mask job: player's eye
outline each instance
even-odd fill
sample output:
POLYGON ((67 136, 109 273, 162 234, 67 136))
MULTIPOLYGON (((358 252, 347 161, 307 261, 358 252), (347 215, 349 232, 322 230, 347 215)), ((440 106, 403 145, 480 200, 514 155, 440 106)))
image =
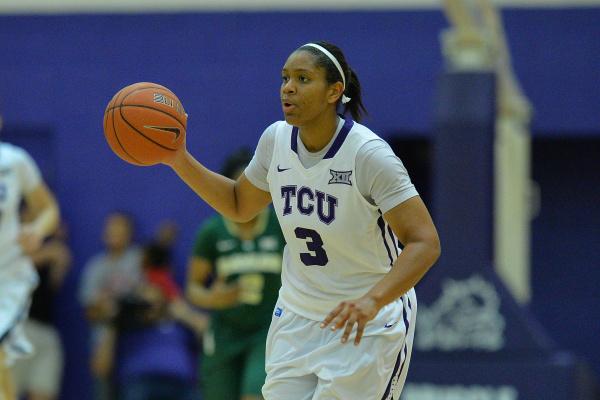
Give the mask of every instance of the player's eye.
POLYGON ((300 75, 299 78, 300 81, 304 83, 305 83, 309 82, 309 78, 303 75, 300 75))
POLYGON ((285 75, 284 75, 280 78, 282 79, 282 83, 285 83, 289 81, 289 77, 285 75))

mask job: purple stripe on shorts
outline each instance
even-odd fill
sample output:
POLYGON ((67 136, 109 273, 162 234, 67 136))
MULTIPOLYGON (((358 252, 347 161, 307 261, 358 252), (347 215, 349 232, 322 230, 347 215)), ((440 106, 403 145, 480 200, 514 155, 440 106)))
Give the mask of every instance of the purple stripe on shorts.
MULTIPOLYGON (((401 299, 403 306, 403 318, 406 330, 405 331, 405 342, 403 347, 399 353, 391 376, 383 396, 381 400, 387 400, 387 399, 392 388, 392 384, 395 378, 400 376, 403 370, 406 361, 407 351, 407 339, 409 327, 409 322, 407 317, 406 306, 404 300, 404 296, 402 296, 401 299), (403 355, 405 361, 401 362, 403 355)), ((406 296, 409 302, 408 296, 406 296)))
POLYGON ((382 395, 382 400, 387 400, 388 397, 391 390, 393 381, 395 377, 400 375, 402 371, 405 362, 401 362, 403 353, 405 356, 406 354, 406 344, 405 344, 399 353, 391 376, 383 396, 382 395))

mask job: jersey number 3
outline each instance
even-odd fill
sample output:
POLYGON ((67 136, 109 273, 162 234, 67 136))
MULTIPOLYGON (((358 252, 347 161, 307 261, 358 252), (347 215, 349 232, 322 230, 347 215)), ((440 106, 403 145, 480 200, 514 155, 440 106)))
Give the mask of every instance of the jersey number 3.
POLYGON ((318 232, 314 230, 305 228, 297 227, 294 231, 297 238, 305 240, 307 248, 311 253, 300 253, 300 260, 307 266, 324 266, 329 262, 328 257, 323 245, 322 239, 318 232))

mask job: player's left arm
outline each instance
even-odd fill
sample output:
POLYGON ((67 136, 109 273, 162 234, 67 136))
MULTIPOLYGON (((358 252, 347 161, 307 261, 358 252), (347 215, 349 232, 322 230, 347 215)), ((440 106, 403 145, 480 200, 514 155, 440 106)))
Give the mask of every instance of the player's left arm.
POLYGON ((41 182, 24 195, 25 202, 29 212, 33 217, 32 221, 22 225, 19 237, 19 242, 25 252, 30 253, 38 249, 41 245, 44 238, 52 233, 57 228, 59 220, 59 209, 56 201, 52 193, 48 188, 45 183, 41 182))
POLYGON ((381 308, 404 294, 417 284, 439 257, 441 252, 441 248, 438 234, 428 210, 419 196, 414 196, 393 208, 384 214, 384 218, 388 223, 399 240, 405 246, 395 261, 389 273, 366 294, 376 302, 377 309, 381 308))
POLYGON ((389 210, 383 216, 404 246, 402 251, 395 261, 390 271, 361 298, 341 302, 326 318, 321 325, 322 329, 331 323, 331 329, 336 330, 345 327, 341 340, 343 344, 347 341, 356 323, 357 327, 354 344, 359 345, 367 322, 374 318, 382 307, 400 297, 413 287, 420 280, 439 257, 441 250, 439 238, 429 212, 419 196, 414 196, 389 210))

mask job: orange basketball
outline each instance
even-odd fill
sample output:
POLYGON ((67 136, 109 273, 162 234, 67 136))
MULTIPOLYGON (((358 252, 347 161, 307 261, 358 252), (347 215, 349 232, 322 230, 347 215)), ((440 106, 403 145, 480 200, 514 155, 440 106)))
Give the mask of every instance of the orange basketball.
POLYGON ((132 164, 143 166, 153 165, 164 161, 183 145, 186 132, 187 116, 181 103, 177 96, 167 88, 158 84, 147 82, 140 82, 125 87, 115 94, 105 110, 104 117, 104 132, 106 140, 113 151, 122 159, 132 164))

